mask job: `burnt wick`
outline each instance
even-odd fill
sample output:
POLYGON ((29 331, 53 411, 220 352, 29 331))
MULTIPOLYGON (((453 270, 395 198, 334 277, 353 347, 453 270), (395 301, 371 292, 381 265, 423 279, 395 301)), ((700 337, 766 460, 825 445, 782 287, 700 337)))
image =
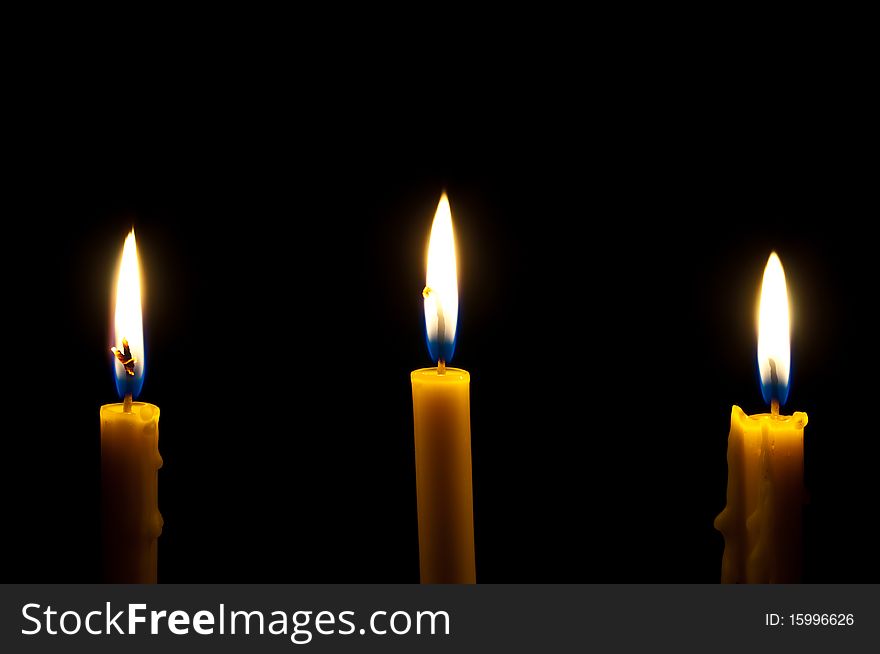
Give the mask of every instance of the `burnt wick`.
POLYGON ((128 376, 134 376, 135 372, 134 371, 136 360, 131 354, 130 346, 126 338, 122 338, 123 351, 121 352, 115 347, 111 347, 111 350, 119 361, 124 367, 128 376))

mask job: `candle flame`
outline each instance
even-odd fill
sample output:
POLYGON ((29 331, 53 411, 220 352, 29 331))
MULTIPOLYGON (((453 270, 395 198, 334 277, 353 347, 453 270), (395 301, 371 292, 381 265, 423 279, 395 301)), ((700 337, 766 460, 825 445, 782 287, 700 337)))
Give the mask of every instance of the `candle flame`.
POLYGON ((145 369, 143 327, 139 264, 134 229, 132 229, 125 241, 116 284, 113 341, 114 365, 117 387, 120 397, 130 394, 136 398, 142 387, 145 369))
POLYGON ((429 352, 433 360, 448 362, 452 357, 454 351, 458 312, 457 266, 451 211, 447 195, 444 191, 441 197, 434 218, 428 247, 426 285, 423 292, 426 332, 429 352))
POLYGON ((777 254, 772 251, 764 271, 759 309, 757 360, 764 400, 769 404, 776 400, 780 405, 786 403, 789 387, 790 359, 790 333, 789 306, 785 276, 781 262, 777 254))

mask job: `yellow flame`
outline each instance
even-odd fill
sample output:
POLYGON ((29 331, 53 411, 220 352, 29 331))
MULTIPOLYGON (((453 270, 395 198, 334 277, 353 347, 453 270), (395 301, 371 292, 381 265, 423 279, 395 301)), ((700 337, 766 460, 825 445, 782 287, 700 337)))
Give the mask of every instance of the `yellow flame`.
MULTIPOLYGON (((139 264, 134 231, 133 228, 125 241, 117 280, 114 321, 114 345, 119 351, 123 351, 123 339, 127 340, 132 356, 136 363, 135 367, 136 375, 142 376, 144 368, 144 344, 139 264)), ((127 374, 122 363, 117 360, 115 366, 117 377, 123 377, 127 374)))
POLYGON ((789 382, 790 360, 790 332, 789 309, 786 282, 782 264, 777 254, 772 252, 764 271, 759 308, 758 341, 757 355, 761 381, 765 385, 771 382, 771 359, 775 365, 778 382, 782 387, 787 387, 789 382))
POLYGON ((429 243, 427 261, 426 288, 424 294, 424 305, 427 334, 431 340, 454 341, 458 310, 457 265, 451 211, 447 195, 444 191, 441 197, 434 218, 429 243))

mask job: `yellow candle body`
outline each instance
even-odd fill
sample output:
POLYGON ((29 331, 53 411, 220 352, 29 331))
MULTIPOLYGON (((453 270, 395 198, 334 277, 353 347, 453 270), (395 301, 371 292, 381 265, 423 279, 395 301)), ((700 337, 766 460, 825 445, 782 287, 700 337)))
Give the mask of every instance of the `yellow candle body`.
POLYGON ((124 413, 123 404, 103 405, 101 411, 102 514, 104 581, 110 583, 157 583, 157 540, 162 531, 163 521, 158 508, 158 470, 163 464, 158 448, 158 430, 159 408, 152 404, 133 402, 130 413, 124 413))
POLYGON ((722 583, 795 583, 800 581, 802 569, 802 513, 805 495, 803 483, 803 434, 808 418, 806 413, 796 412, 791 416, 764 414, 748 416, 737 406, 733 406, 728 444, 728 474, 727 505, 715 521, 715 527, 724 534, 725 544, 722 565, 722 583))
POLYGON ((415 370, 411 373, 414 421, 420 565, 421 583, 476 583, 475 564, 469 396, 469 372, 449 367, 444 375, 438 374, 437 368, 415 370))

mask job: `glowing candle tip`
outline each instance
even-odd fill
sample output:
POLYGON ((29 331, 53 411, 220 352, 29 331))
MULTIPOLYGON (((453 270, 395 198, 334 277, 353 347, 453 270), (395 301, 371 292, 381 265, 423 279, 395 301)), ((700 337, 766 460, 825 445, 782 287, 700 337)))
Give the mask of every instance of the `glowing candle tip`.
POLYGON ((434 361, 450 361, 454 352, 458 310, 457 270, 454 235, 449 200, 444 192, 439 202, 432 225, 428 248, 426 282, 422 294, 424 305, 426 334, 429 353, 434 361))
POLYGON ((759 307, 757 361, 764 401, 771 405, 774 400, 780 405, 784 405, 788 394, 791 363, 790 358, 790 324, 788 298, 785 276, 781 262, 777 254, 773 251, 769 258, 764 272, 759 307))
POLYGON ((114 356, 114 367, 117 388, 120 398, 128 395, 137 396, 142 388, 145 369, 142 305, 140 281, 140 269, 134 230, 132 230, 125 239, 117 276, 111 350, 114 356))

